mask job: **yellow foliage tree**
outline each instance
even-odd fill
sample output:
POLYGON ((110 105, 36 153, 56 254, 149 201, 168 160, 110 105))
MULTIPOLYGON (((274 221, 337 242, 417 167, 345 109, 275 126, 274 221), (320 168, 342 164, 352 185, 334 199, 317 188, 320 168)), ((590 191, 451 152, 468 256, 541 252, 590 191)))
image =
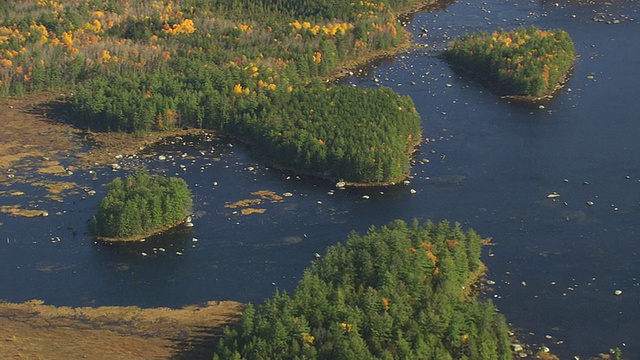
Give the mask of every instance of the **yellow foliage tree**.
POLYGON ((241 84, 236 84, 233 88, 233 93, 236 94, 243 94, 244 90, 241 84))
POLYGON ((162 31, 167 34, 176 36, 177 35, 188 35, 192 33, 196 30, 194 26, 193 20, 189 19, 185 19, 180 23, 169 26, 166 22, 162 31))

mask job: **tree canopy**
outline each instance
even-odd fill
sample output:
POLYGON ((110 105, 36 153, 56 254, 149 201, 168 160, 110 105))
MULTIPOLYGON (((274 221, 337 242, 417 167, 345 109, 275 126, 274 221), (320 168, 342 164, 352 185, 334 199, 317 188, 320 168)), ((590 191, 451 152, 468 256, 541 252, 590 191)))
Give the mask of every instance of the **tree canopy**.
POLYGON ((567 32, 560 30, 541 30, 532 26, 528 28, 521 27, 515 30, 507 31, 501 29, 491 33, 482 32, 466 35, 455 41, 451 44, 449 49, 445 51, 444 56, 452 65, 486 81, 505 95, 516 95, 538 97, 551 93, 572 67, 575 56, 575 51, 573 43, 567 32))
POLYGON ((148 2, 117 0, 102 1, 76 0, 64 2, 31 0, 3 4, 0 20, 0 96, 52 89, 73 88, 73 119, 93 129, 139 133, 186 127, 206 128, 222 131, 262 147, 255 152, 269 155, 271 162, 282 167, 357 182, 389 182, 401 180, 407 173, 411 149, 421 136, 420 119, 411 100, 387 90, 340 90, 319 81, 334 73, 343 62, 377 50, 393 47, 400 42, 403 30, 394 12, 419 0, 365 1, 318 0, 314 1, 268 0, 259 1, 239 0, 157 0, 148 2), (360 126, 374 122, 377 128, 373 136, 360 136, 360 126), (333 101, 324 93, 345 95, 344 101, 333 101), (371 106, 382 97, 388 100, 389 106, 371 106), (324 159, 340 159, 335 169, 324 159), (289 156, 282 158, 275 157, 285 150, 289 156), (328 106, 334 107, 325 113, 319 110, 328 106), (284 137, 291 132, 300 132, 294 137, 284 137))
POLYGON ((184 221, 185 217, 191 212, 192 200, 191 193, 185 181, 176 177, 168 178, 157 175, 150 175, 145 172, 138 172, 123 179, 117 178, 107 185, 108 191, 104 198, 99 202, 97 214, 90 219, 89 229, 93 236, 116 239, 142 236, 173 226, 184 221))
POLYGON ((305 273, 292 295, 278 292, 262 305, 248 306, 239 324, 234 328, 227 329, 213 359, 442 359, 512 359, 505 318, 496 312, 490 301, 482 302, 470 296, 469 288, 483 270, 480 259, 482 240, 472 229, 465 233, 459 225, 446 222, 420 224, 416 221, 409 225, 400 220, 378 229, 373 228, 364 236, 353 233, 344 244, 330 247, 323 259, 315 262, 305 273))

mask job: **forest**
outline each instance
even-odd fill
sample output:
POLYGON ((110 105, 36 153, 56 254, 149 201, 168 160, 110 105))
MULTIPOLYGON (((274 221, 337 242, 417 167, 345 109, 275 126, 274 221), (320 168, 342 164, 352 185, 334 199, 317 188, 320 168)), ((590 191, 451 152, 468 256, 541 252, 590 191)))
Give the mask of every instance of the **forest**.
POLYGON ((478 301, 471 288, 485 269, 479 258, 483 241, 473 230, 463 231, 460 225, 447 222, 419 224, 416 219, 410 224, 397 220, 378 229, 372 227, 366 235, 351 234, 344 245, 340 244, 328 248, 325 257, 315 261, 306 271, 292 294, 277 292, 262 305, 248 305, 237 326, 226 329, 214 359, 424 359, 512 359, 506 321, 490 301, 478 301))
POLYGON ((185 181, 176 177, 165 177, 158 175, 150 175, 143 171, 128 175, 125 179, 117 178, 107 185, 108 192, 99 204, 97 214, 92 217, 89 222, 89 232, 96 237, 116 240, 137 238, 180 224, 191 213, 192 205, 192 195, 185 181))
POLYGON ((79 125, 95 131, 124 131, 136 134, 180 128, 204 128, 216 130, 244 141, 273 165, 319 176, 361 183, 391 183, 407 176, 411 154, 421 138, 420 118, 411 99, 386 89, 343 89, 324 81, 339 70, 343 62, 398 45, 406 33, 395 15, 420 0, 365 0, 350 2, 335 0, 300 1, 284 0, 157 0, 148 2, 117 0, 75 0, 64 2, 49 0, 2 2, 0 21, 0 97, 50 90, 69 90, 69 101, 73 106, 71 117, 79 125))
POLYGON ((443 55, 446 60, 454 66, 487 82, 504 95, 539 97, 552 93, 558 84, 562 82, 572 67, 575 56, 575 51, 573 43, 567 32, 560 30, 541 30, 533 26, 527 28, 522 27, 510 31, 498 30, 491 33, 481 32, 467 35, 453 42, 443 55))

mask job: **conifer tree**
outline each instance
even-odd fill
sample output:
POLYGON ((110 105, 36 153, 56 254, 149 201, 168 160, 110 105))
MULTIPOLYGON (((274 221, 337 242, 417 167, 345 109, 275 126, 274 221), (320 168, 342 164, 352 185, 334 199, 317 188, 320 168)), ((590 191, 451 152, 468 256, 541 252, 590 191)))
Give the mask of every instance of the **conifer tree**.
POLYGON ((167 178, 157 175, 152 176, 143 171, 128 176, 124 179, 117 178, 107 185, 108 191, 104 198, 99 202, 97 214, 90 219, 89 228, 92 235, 105 238, 132 238, 155 232, 180 223, 191 212, 192 202, 192 195, 186 183, 181 178, 167 178))

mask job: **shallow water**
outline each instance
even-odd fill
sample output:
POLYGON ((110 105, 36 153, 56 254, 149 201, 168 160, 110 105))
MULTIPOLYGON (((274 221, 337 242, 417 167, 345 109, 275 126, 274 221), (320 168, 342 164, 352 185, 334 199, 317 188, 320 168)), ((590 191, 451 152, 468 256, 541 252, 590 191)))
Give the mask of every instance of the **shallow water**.
POLYGON ((487 294, 527 342, 546 345, 563 358, 592 355, 620 346, 628 358, 640 358, 640 271, 638 231, 640 204, 640 143, 639 102, 636 95, 640 92, 639 2, 616 1, 605 4, 580 4, 575 2, 489 1, 482 4, 457 2, 438 12, 415 14, 408 26, 420 44, 430 45, 365 70, 342 82, 364 87, 387 86, 412 97, 423 118, 424 136, 433 140, 421 146, 410 184, 384 188, 336 190, 333 183, 274 171, 248 156, 241 147, 229 147, 225 141, 175 143, 156 150, 174 160, 134 159, 122 161, 140 163, 155 171, 181 175, 188 182, 196 197, 194 228, 147 239, 143 244, 99 245, 86 235, 86 223, 104 192, 103 184, 124 173, 101 168, 95 181, 88 172, 78 172, 63 179, 98 191, 92 198, 82 191, 57 202, 42 198, 42 188, 16 184, 10 187, 27 195, 0 197, 0 205, 17 204, 47 209, 51 216, 29 219, 0 215, 0 298, 15 302, 35 298, 57 305, 102 305, 179 306, 215 299, 260 302, 277 288, 291 290, 316 253, 322 254, 326 247, 345 240, 350 231, 365 232, 371 226, 381 226, 394 219, 457 220, 497 243, 484 251, 483 259, 490 268, 489 278, 497 282, 487 294), (568 86, 544 106, 510 103, 476 83, 456 75, 440 60, 430 56, 454 37, 470 31, 514 28, 519 25, 566 29, 573 37, 579 57, 568 86), (265 214, 237 215, 224 204, 259 197, 252 192, 266 189, 280 195, 290 191, 293 196, 255 206, 266 210, 265 214), (619 25, 593 21, 602 12, 606 20, 621 19, 619 25), (554 201, 546 198, 553 191, 561 195, 554 201))

